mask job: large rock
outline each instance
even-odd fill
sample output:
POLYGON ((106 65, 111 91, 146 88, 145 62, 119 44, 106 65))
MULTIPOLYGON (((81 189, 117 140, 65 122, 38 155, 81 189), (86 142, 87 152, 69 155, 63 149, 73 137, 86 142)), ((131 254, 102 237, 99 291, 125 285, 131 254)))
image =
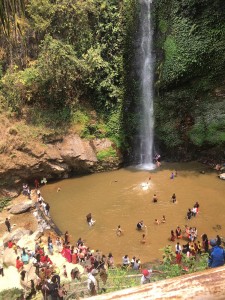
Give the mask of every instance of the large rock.
POLYGON ((30 235, 26 235, 22 236, 22 237, 17 243, 17 245, 21 248, 27 248, 29 250, 33 250, 35 247, 35 241, 42 236, 42 233, 38 231, 35 231, 34 233, 30 235))
POLYGON ((32 208, 34 206, 34 202, 31 200, 24 202, 14 205, 9 211, 11 214, 20 214, 25 212, 32 208))
POLYGON ((103 138, 105 139, 94 139, 92 143, 95 148, 97 152, 108 149, 109 148, 113 146, 113 144, 109 139, 103 138))
POLYGON ((58 143, 58 148, 60 152, 61 157, 67 162, 73 166, 74 165, 76 166, 78 161, 86 162, 88 164, 93 165, 93 163, 97 162, 96 154, 94 150, 89 141, 83 140, 77 135, 72 135, 65 137, 62 143, 58 143))
MULTIPOLYGON (((9 266, 8 268, 4 268, 4 277, 1 277, 0 292, 4 290, 15 288, 22 289, 20 282, 20 277, 17 270, 14 266, 9 266)), ((6 299, 8 300, 8 298, 0 298, 2 299, 6 299)), ((13 299, 12 297, 11 299, 13 299)))
MULTIPOLYGON (((108 165, 104 160, 104 164, 98 160, 96 155, 100 151, 107 149, 111 147, 115 147, 109 139, 95 139, 91 141, 85 139, 81 139, 78 134, 69 134, 58 139, 53 139, 44 145, 42 141, 28 141, 26 144, 20 145, 19 140, 20 142, 19 136, 9 142, 12 146, 13 152, 13 158, 7 153, 0 153, 0 183, 4 186, 8 185, 13 186, 21 186, 23 181, 29 180, 29 182, 36 178, 40 179, 44 177, 51 179, 66 178, 70 176, 70 174, 80 174, 103 170, 115 169, 121 163, 121 159, 111 159, 108 165)), ((6 132, 5 139, 9 139, 6 132)), ((117 156, 120 156, 119 151, 117 156)))
POLYGON ((16 260, 17 256, 20 256, 16 254, 15 254, 14 250, 11 248, 7 248, 9 247, 5 248, 3 256, 3 262, 7 267, 10 266, 14 266, 15 268, 16 264, 16 260))
POLYGON ((35 246, 35 242, 31 234, 30 236, 28 235, 24 235, 17 243, 17 245, 21 248, 27 248, 29 250, 33 250, 35 246))
POLYGON ((3 243, 6 244, 8 241, 13 240, 11 241, 16 241, 16 242, 20 240, 23 236, 32 234, 30 230, 27 230, 23 228, 17 228, 17 229, 11 232, 4 235, 2 239, 3 239, 3 243))

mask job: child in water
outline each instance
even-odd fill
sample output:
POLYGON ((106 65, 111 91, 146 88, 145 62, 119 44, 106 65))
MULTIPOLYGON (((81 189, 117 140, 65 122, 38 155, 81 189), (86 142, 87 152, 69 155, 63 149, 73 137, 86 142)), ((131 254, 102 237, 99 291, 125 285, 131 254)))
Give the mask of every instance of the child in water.
POLYGON ((175 203, 176 201, 176 196, 174 192, 171 198, 172 202, 175 203))
POLYGON ((161 222, 157 219, 156 218, 154 223, 157 225, 161 224, 159 223, 161 222))
POLYGON ((118 227, 116 230, 116 232, 117 236, 121 236, 122 232, 121 226, 119 224, 118 227))
POLYGON ((157 194, 154 194, 152 202, 153 201, 155 203, 157 203, 158 199, 156 195, 157 194))
POLYGON ((93 226, 96 221, 92 219, 92 216, 90 212, 86 217, 87 221, 89 225, 89 226, 93 226))
POLYGON ((142 219, 141 221, 137 223, 136 229, 139 230, 141 230, 145 228, 146 226, 145 227, 144 223, 142 219))
POLYGON ((145 234, 142 235, 142 240, 140 241, 143 245, 144 244, 146 243, 145 234))
POLYGON ((162 217, 161 223, 165 223, 166 221, 165 215, 163 215, 163 219, 162 217))

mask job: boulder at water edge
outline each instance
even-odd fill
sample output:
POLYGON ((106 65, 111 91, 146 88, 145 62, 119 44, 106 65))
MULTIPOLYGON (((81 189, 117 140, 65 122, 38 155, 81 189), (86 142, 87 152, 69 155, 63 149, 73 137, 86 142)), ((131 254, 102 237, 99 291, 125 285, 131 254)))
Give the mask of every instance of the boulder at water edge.
POLYGON ((35 246, 35 242, 41 235, 42 237, 42 233, 41 233, 37 231, 36 230, 33 234, 29 235, 24 235, 17 243, 17 245, 21 248, 27 248, 29 250, 33 250, 35 246))
POLYGON ((31 233, 31 231, 29 230, 27 230, 23 228, 17 228, 17 229, 9 233, 5 234, 4 235, 2 239, 3 239, 3 243, 5 244, 9 241, 11 240, 16 242, 21 239, 24 235, 30 235, 31 233))
POLYGON ((15 214, 20 214, 25 212, 32 208, 34 206, 34 202, 32 200, 28 200, 30 201, 26 201, 15 205, 9 210, 10 213, 15 214))
POLYGON ((16 264, 16 259, 18 255, 16 254, 15 253, 13 249, 11 248, 6 248, 4 251, 3 258, 3 262, 7 267, 10 266, 14 266, 15 268, 16 264))

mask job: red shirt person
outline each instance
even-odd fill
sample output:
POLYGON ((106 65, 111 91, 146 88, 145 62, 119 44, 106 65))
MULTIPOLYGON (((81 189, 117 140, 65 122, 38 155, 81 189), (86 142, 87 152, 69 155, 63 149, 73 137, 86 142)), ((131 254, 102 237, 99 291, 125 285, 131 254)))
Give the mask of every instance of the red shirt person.
POLYGON ((16 267, 19 272, 23 267, 24 264, 22 264, 24 263, 20 260, 19 255, 16 260, 16 267))

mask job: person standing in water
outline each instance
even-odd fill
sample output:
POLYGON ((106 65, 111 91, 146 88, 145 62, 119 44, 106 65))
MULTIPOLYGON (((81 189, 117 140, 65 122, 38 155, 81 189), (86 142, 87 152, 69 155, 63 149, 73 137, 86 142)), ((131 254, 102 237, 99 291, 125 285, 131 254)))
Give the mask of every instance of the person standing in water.
POLYGON ((175 203, 176 203, 176 196, 174 192, 171 198, 172 202, 175 203))
POLYGON ((145 244, 146 242, 146 235, 144 233, 142 236, 141 242, 140 240, 141 244, 145 244))
POLYGON ((173 230, 171 230, 171 236, 170 240, 173 241, 175 241, 176 237, 173 230))
POLYGON ((116 234, 117 236, 121 236, 122 232, 121 226, 119 224, 116 230, 116 234))
POLYGON ((163 217, 161 221, 161 223, 166 223, 166 218, 164 214, 163 217))
POLYGON ((141 222, 138 222, 136 227, 138 231, 139 230, 140 231, 141 230, 145 227, 146 227, 143 222, 143 220, 139 221, 141 222))
POLYGON ((157 203, 158 202, 158 198, 155 193, 152 200, 154 202, 152 203, 157 203))
POLYGON ((93 226, 96 221, 92 219, 92 216, 90 212, 86 217, 87 223, 88 221, 89 226, 93 226))
POLYGON ((161 222, 157 219, 155 219, 154 224, 159 225, 160 223, 161 222))

